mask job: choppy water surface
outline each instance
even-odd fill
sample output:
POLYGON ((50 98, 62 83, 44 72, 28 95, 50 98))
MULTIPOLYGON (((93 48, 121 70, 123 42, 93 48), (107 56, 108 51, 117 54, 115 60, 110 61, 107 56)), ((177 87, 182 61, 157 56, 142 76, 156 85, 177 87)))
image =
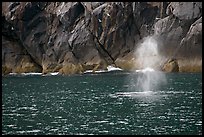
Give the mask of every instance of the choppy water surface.
POLYGON ((128 76, 132 76, 132 80, 137 79, 137 74, 121 72, 113 73, 90 74, 66 76, 48 76, 44 77, 40 76, 16 76, 2 77, 2 134, 88 134, 114 134, 123 135, 121 134, 132 135, 183 134, 182 135, 202 134, 202 73, 166 73, 167 84, 160 87, 155 91, 130 91, 130 82, 126 81, 128 76))

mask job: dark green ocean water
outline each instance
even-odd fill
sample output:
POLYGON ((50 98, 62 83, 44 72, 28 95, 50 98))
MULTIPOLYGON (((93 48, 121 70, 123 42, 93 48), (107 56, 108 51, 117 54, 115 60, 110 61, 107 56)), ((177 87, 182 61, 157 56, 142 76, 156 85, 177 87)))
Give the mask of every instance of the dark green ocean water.
POLYGON ((151 91, 137 92, 137 87, 135 87, 135 91, 129 90, 133 82, 137 80, 138 74, 126 72, 113 72, 111 73, 90 74, 65 76, 13 76, 2 77, 2 134, 29 134, 46 135, 50 134, 54 135, 65 134, 71 135, 82 134, 106 134, 129 135, 189 135, 195 135, 202 134, 202 73, 165 73, 167 83, 159 86, 156 90, 151 91))

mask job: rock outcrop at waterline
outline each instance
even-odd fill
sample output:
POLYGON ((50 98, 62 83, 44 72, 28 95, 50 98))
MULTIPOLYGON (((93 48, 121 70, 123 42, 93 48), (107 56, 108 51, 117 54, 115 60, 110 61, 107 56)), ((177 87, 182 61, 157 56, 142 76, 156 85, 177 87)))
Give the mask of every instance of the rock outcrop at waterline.
POLYGON ((82 73, 86 70, 96 70, 105 69, 111 64, 126 70, 132 70, 140 68, 135 61, 134 51, 143 38, 154 33, 157 35, 161 54, 167 59, 166 63, 161 64, 160 68, 167 66, 171 59, 176 58, 179 69, 176 71, 187 72, 202 72, 202 2, 2 2, 2 73, 5 74, 12 72, 20 73, 25 72, 41 72, 46 73, 58 71, 63 74, 67 74, 82 73))

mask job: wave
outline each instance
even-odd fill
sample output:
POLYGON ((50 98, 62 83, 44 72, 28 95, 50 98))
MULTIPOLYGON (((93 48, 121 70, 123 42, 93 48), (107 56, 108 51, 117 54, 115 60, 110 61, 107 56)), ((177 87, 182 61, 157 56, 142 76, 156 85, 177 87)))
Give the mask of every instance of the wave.
POLYGON ((147 68, 139 70, 136 70, 136 72, 140 72, 144 73, 147 72, 151 72, 156 71, 154 69, 147 67, 147 68))
POLYGON ((84 72, 84 74, 89 73, 99 73, 108 72, 105 70, 101 70, 95 71, 91 70, 87 70, 84 72))
POLYGON ((123 71, 123 69, 116 67, 111 66, 109 65, 106 70, 99 70, 95 71, 91 70, 86 70, 84 73, 84 74, 89 73, 100 73, 114 71, 123 71))
POLYGON ((29 73, 10 73, 7 75, 27 75, 25 76, 30 75, 42 75, 42 73, 39 73, 31 72, 29 73))
POLYGON ((58 75, 60 73, 58 72, 53 72, 51 73, 44 74, 41 76, 51 76, 58 75))
POLYGON ((58 75, 60 73, 58 72, 52 72, 54 73, 50 73, 50 75, 58 75))
POLYGON ((108 71, 122 71, 123 69, 117 67, 109 66, 107 68, 108 71))
POLYGON ((152 91, 144 91, 140 92, 120 92, 114 93, 118 96, 146 96, 154 94, 154 92, 152 91))
POLYGON ((45 74, 41 73, 29 72, 31 73, 10 73, 7 75, 15 75, 13 76, 20 75, 24 76, 35 75, 47 76, 52 75, 57 75, 60 73, 58 72, 49 73, 45 74))
MULTIPOLYGON (((123 71, 123 69, 116 67, 111 66, 109 65, 106 70, 99 70, 95 71, 91 70, 86 70, 84 73, 84 74, 89 73, 101 73, 113 71, 123 71)), ((25 75, 23 76, 32 75, 37 75, 46 76, 50 76, 59 75, 59 72, 54 72, 45 74, 41 73, 29 72, 31 73, 9 73, 9 75, 25 75)))

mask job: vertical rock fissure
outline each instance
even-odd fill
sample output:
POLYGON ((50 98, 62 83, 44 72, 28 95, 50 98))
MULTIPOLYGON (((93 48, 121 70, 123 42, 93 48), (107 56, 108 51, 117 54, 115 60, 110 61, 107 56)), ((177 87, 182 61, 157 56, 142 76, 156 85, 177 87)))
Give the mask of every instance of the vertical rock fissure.
MULTIPOLYGON (((95 35, 94 34, 90 29, 90 27, 91 19, 85 20, 87 19, 84 19, 85 23, 84 23, 88 31, 93 37, 93 41, 95 41, 96 39, 96 41, 100 46, 100 47, 108 56, 111 60, 112 62, 110 63, 115 64, 115 60, 114 59, 111 55, 105 48, 103 45, 102 43, 101 45, 99 38, 95 35)), ((101 52, 101 50, 99 50, 99 47, 95 46, 99 53, 103 55, 101 52)), ((88 14, 91 14, 93 16, 95 15, 90 11, 86 11, 90 13, 88 14)), ((108 62, 109 62, 105 57, 104 59, 108 62)))
MULTIPOLYGON (((101 44, 98 38, 99 37, 96 37, 88 28, 88 30, 93 37, 93 39, 95 39, 98 44, 99 44, 101 49, 109 56, 112 62, 110 63, 115 64, 115 60, 114 59, 111 55, 105 48, 103 45, 104 44, 101 44)), ((99 49, 98 51, 101 53, 99 49)), ((96 48, 98 49, 97 46, 96 48)))

